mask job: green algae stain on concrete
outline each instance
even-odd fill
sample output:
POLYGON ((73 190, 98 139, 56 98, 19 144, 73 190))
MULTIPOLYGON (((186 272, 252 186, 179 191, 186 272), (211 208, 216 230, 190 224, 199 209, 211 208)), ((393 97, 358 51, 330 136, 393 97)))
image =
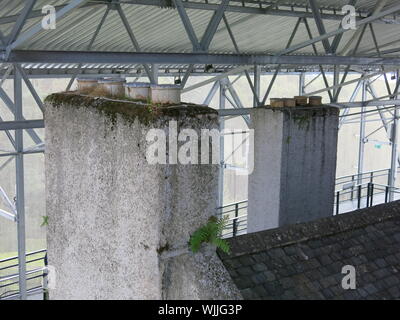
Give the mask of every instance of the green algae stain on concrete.
POLYGON ((142 123, 147 125, 155 122, 161 118, 166 117, 170 117, 176 119, 187 118, 191 118, 203 115, 215 115, 219 114, 216 110, 203 105, 199 105, 187 103, 182 103, 178 105, 170 104, 152 104, 146 101, 142 101, 129 99, 119 100, 77 94, 73 92, 55 93, 45 98, 45 102, 51 104, 55 107, 65 106, 69 107, 88 108, 92 108, 96 109, 109 117, 114 125, 119 114, 126 120, 132 123, 136 118, 142 123))

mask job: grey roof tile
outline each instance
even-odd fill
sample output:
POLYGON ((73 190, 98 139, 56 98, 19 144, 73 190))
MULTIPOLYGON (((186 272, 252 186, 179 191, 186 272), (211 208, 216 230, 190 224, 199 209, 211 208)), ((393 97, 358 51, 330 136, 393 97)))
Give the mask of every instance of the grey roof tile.
POLYGON ((263 263, 257 263, 252 266, 252 267, 255 272, 259 272, 267 270, 267 266, 263 263))
POLYGON ((264 274, 262 273, 258 273, 252 276, 251 277, 251 281, 252 279, 253 283, 258 284, 262 284, 266 282, 267 280, 264 274))
POLYGON ((388 291, 391 296, 395 296, 399 297, 400 295, 400 287, 394 286, 396 287, 392 287, 388 289, 388 291))
POLYGON ((275 274, 272 272, 270 271, 266 271, 263 273, 266 278, 267 281, 274 281, 276 278, 275 274))
POLYGON ((387 262, 382 258, 381 258, 377 260, 376 263, 377 264, 379 268, 383 268, 387 266, 387 262))
POLYGON ((374 284, 370 283, 368 284, 363 288, 370 294, 374 294, 378 292, 378 290, 374 284))
POLYGON ((234 281, 239 290, 247 289, 253 286, 254 284, 251 280, 250 278, 246 277, 236 277, 238 278, 234 278, 234 281))
POLYGON ((227 240, 231 243, 232 251, 231 256, 220 254, 222 260, 245 299, 400 299, 400 202, 393 202, 388 204, 377 206, 351 213, 301 224, 293 225, 241 236, 227 240), (356 271, 356 290, 344 290, 341 285, 344 275, 341 268, 346 265, 353 265, 356 271))
POLYGON ((265 297, 268 293, 266 289, 265 289, 263 285, 258 285, 253 288, 253 292, 259 297, 265 297))
POLYGON ((253 274, 253 272, 251 268, 252 267, 247 266, 245 267, 241 267, 237 269, 238 274, 242 276, 249 276, 253 274))

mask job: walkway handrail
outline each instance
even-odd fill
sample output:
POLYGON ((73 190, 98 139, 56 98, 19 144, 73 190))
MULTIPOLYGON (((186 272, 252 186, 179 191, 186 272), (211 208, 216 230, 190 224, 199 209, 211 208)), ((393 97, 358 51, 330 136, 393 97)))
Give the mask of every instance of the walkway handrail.
MULTIPOLYGON (((39 249, 41 250, 34 251, 27 253, 26 252, 26 257, 37 254, 42 253, 44 253, 48 250, 46 249, 39 249)), ((6 262, 13 260, 19 259, 18 258, 18 256, 12 256, 14 257, 10 257, 5 259, 0 260, 0 264, 6 262)))
POLYGON ((342 179, 355 177, 361 175, 370 175, 372 173, 384 172, 386 171, 388 172, 392 169, 388 168, 386 169, 382 169, 370 171, 362 172, 364 173, 358 174, 358 173, 345 176, 337 177, 336 180, 338 180, 342 179))
MULTIPOLYGON (((5 299, 9 299, 14 296, 18 297, 19 291, 17 288, 13 289, 13 285, 18 287, 19 281, 19 273, 15 273, 14 269, 18 267, 18 256, 15 256, 0 260, 0 271, 9 270, 9 274, 0 277, 0 289, 7 288, 5 292, 0 292, 0 300, 5 299)), ((39 261, 43 261, 43 266, 37 266, 26 272, 27 277, 27 281, 46 277, 46 263, 47 265, 46 256, 47 250, 45 249, 38 250, 26 253, 27 258, 31 257, 31 259, 26 259, 26 264, 30 264, 39 261), (34 256, 40 254, 42 255, 39 258, 34 256)), ((42 284, 38 287, 36 283, 31 284, 35 287, 28 288, 28 292, 38 291, 41 287, 43 292, 42 284)))

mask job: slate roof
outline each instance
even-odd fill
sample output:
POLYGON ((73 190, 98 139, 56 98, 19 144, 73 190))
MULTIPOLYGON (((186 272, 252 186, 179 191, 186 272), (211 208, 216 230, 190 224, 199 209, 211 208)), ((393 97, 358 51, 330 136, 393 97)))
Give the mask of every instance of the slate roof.
POLYGON ((219 253, 224 264, 245 299, 400 299, 400 201, 390 203, 372 207, 337 216, 240 236, 229 239, 232 251, 230 255, 219 253), (356 290, 344 290, 341 284, 344 276, 341 272, 344 265, 354 265, 356 272, 356 290))

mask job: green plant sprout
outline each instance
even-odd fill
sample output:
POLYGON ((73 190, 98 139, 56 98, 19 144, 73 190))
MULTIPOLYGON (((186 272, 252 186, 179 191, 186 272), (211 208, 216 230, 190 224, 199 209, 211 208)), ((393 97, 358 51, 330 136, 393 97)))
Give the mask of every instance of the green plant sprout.
POLYGON ((203 226, 196 230, 190 237, 189 244, 191 251, 195 253, 198 252, 202 243, 209 243, 214 245, 220 249, 224 252, 228 254, 230 253, 230 247, 229 243, 225 240, 221 238, 222 232, 228 222, 228 215, 221 219, 211 216, 206 225, 203 226))
POLYGON ((42 216, 42 220, 43 218, 42 222, 41 227, 46 226, 48 225, 48 221, 49 217, 47 216, 42 216))

